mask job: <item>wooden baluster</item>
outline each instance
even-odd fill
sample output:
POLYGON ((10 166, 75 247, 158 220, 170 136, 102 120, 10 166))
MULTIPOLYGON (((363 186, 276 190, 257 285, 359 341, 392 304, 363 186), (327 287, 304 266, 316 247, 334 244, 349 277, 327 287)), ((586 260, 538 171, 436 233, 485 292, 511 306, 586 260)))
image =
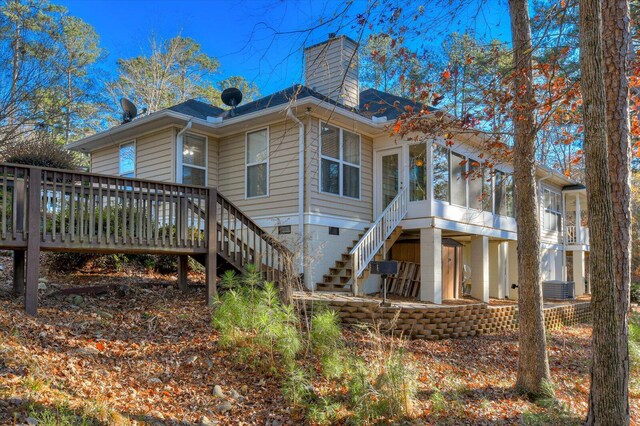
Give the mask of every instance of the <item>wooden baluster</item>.
POLYGON ((94 177, 89 175, 89 192, 87 201, 88 213, 89 228, 88 239, 91 244, 95 243, 94 242, 95 230, 95 212, 96 208, 95 206, 94 183, 94 177))
MULTIPOLYGON (((171 219, 167 224, 167 207, 166 186, 162 184, 162 221, 163 225, 162 230, 162 245, 164 246, 166 243, 166 235, 168 226, 171 226, 171 219)), ((170 232, 170 227, 169 230, 170 232)))
POLYGON ((154 222, 153 220, 154 225, 153 234, 154 234, 153 241, 154 246, 159 246, 159 235, 160 219, 159 196, 158 191, 159 191, 157 182, 154 186, 154 206, 153 210, 154 214, 154 222))
POLYGON ((107 177, 106 182, 107 187, 106 189, 107 193, 106 198, 106 204, 105 209, 106 219, 105 242, 108 246, 111 242, 111 215, 112 193, 112 179, 107 177))
POLYGON ((135 215, 136 217, 135 200, 135 193, 134 182, 130 180, 127 181, 128 190, 130 195, 129 206, 129 232, 128 239, 129 245, 135 245, 135 230, 136 222, 135 215))
POLYGON ((104 205, 103 184, 103 178, 99 177, 97 179, 98 186, 97 205, 98 213, 97 236, 97 244, 104 244, 103 237, 103 230, 104 224, 103 211, 105 207, 104 205))
POLYGON ((52 171, 51 175, 52 195, 52 210, 51 229, 52 241, 56 241, 56 230, 58 210, 57 201, 57 183, 56 185, 57 177, 57 173, 52 171))
MULTIPOLYGON (((173 200, 174 194, 172 186, 169 186, 170 200, 168 207, 169 207, 169 245, 173 247, 173 240, 172 231, 174 228, 173 209, 174 204, 173 200)), ((177 233, 177 225, 176 223, 175 230, 177 233)), ((166 187, 165 190, 166 192, 166 187)))
POLYGON ((66 186, 65 181, 66 183, 67 173, 61 173, 60 186, 61 184, 59 216, 60 214, 60 234, 62 242, 66 241, 66 229, 65 225, 66 217, 65 205, 66 191, 66 186))
POLYGON ((197 206, 196 201, 195 203, 194 188, 189 189, 190 196, 189 198, 190 202, 188 205, 190 208, 190 224, 189 228, 190 242, 190 247, 195 248, 195 233, 196 228, 195 219, 195 210, 197 206))
MULTIPOLYGON (((3 165, 2 170, 2 215, 0 219, 1 233, 2 240, 7 239, 7 207, 8 191, 7 187, 8 173, 7 167, 3 165)), ((14 196, 11 198, 15 198, 15 184, 14 187, 14 196)))

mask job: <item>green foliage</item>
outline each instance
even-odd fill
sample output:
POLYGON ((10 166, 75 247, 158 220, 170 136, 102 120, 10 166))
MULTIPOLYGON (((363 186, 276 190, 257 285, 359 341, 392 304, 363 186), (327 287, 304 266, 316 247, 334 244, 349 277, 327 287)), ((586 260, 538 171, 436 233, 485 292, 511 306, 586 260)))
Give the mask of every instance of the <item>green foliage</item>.
POLYGON ((30 417, 38 421, 37 425, 44 426, 88 426, 100 424, 100 423, 88 417, 76 413, 66 405, 59 405, 51 408, 43 407, 31 406, 28 411, 30 417))
POLYGON ((640 282, 633 282, 632 284, 631 282, 630 293, 630 299, 632 303, 640 303, 640 282))
POLYGON ((193 98, 219 98, 219 92, 211 87, 209 78, 219 67, 219 61, 203 52, 199 43, 192 39, 178 35, 168 40, 160 41, 151 37, 148 55, 142 55, 128 59, 119 59, 117 63, 118 71, 118 78, 109 84, 108 88, 115 100, 123 96, 132 98, 136 104, 146 106, 149 112, 154 112, 159 110, 193 98), (155 71, 159 69, 164 70, 163 74, 155 71))
POLYGON ((640 314, 636 313, 630 315, 629 322, 629 344, 630 366, 630 371, 636 374, 634 375, 640 376, 640 314))
POLYGON ((238 281, 243 285, 239 285, 235 276, 230 274, 226 277, 226 285, 231 289, 223 294, 217 302, 217 306, 213 316, 213 325, 220 333, 220 344, 228 346, 236 346, 248 348, 254 352, 267 355, 269 369, 273 369, 277 366, 276 358, 282 360, 285 366, 292 366, 296 356, 301 348, 301 339, 298 327, 298 319, 292 307, 282 305, 278 297, 278 292, 273 283, 265 283, 264 288, 260 290, 258 279, 259 273, 256 267, 249 267, 238 281))
MULTIPOLYGON (((237 349, 236 353, 245 359, 258 362, 275 373, 283 375, 282 392, 295 409, 306 409, 308 420, 320 424, 332 424, 346 416, 353 424, 366 424, 383 419, 387 420, 411 415, 417 391, 417 369, 401 349, 379 350, 376 359, 366 362, 346 346, 340 328, 338 315, 333 311, 326 309, 318 310, 311 318, 311 327, 308 333, 301 333, 301 321, 292 306, 283 306, 279 299, 277 290, 272 283, 262 283, 258 269, 250 267, 239 277, 234 274, 225 274, 223 286, 227 289, 217 301, 213 317, 213 326, 220 332, 219 345, 237 349), (300 367, 295 360, 304 347, 311 348, 320 361, 320 374, 334 381, 335 389, 346 389, 346 393, 341 392, 335 395, 316 395, 311 384, 315 370, 309 371, 300 367)), ((381 336, 375 336, 381 341, 381 336)))

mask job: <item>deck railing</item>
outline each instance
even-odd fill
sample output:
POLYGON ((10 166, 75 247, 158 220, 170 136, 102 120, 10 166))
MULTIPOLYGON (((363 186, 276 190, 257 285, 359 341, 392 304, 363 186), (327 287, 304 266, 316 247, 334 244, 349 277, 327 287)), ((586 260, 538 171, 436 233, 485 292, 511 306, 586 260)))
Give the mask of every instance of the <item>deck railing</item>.
POLYGON ((357 294, 357 279, 363 272, 377 253, 382 247, 387 239, 400 223, 407 213, 409 198, 408 186, 400 189, 396 196, 374 222, 369 229, 355 245, 350 252, 352 260, 352 291, 357 294))
MULTIPOLYGON (((258 266, 267 280, 279 282, 291 271, 291 252, 260 227, 214 188, 104 175, 73 171, 0 163, 0 248, 15 250, 16 291, 22 291, 21 284, 26 276, 26 304, 28 312, 35 314, 37 305, 37 286, 40 250, 89 252, 94 253, 129 253, 172 254, 181 256, 180 266, 184 269, 187 254, 193 256, 204 264, 207 272, 207 301, 216 293, 215 281, 218 255, 239 270, 251 262, 258 266)), ((179 276, 186 283, 186 272, 179 276)))

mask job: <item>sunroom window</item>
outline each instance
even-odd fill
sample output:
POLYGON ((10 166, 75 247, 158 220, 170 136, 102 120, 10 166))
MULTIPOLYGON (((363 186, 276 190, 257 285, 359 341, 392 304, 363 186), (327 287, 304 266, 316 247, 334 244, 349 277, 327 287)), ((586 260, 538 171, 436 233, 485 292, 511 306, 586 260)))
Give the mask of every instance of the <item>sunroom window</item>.
POLYGON ((421 143, 409 146, 410 162, 410 182, 409 180, 410 188, 410 201, 419 201, 426 200, 427 185, 426 162, 426 144, 421 143))
POLYGON ((361 148, 360 136, 356 134, 326 123, 321 123, 320 142, 320 192, 328 193, 353 198, 360 198, 360 188, 361 160, 360 156, 361 148))
POLYGON ((434 199, 447 202, 449 201, 449 150, 439 144, 433 143, 433 185, 434 199))
POLYGON ((269 150, 268 133, 268 129, 264 129, 253 132, 247 134, 246 161, 246 198, 265 196, 268 194, 268 155, 269 150))
POLYGON ((467 202, 466 198, 467 194, 466 163, 465 157, 455 152, 451 152, 451 203, 462 206, 466 206, 467 202))

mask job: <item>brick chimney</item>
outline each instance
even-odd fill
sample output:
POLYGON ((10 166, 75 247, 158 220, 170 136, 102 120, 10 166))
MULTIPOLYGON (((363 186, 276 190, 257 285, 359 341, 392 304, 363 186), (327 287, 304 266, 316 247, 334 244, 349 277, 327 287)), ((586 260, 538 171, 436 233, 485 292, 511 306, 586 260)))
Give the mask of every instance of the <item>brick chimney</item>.
POLYGON ((357 47, 357 43, 344 35, 338 37, 332 32, 327 41, 305 48, 304 52, 305 58, 305 85, 335 101, 352 108, 359 108, 359 67, 357 47))

